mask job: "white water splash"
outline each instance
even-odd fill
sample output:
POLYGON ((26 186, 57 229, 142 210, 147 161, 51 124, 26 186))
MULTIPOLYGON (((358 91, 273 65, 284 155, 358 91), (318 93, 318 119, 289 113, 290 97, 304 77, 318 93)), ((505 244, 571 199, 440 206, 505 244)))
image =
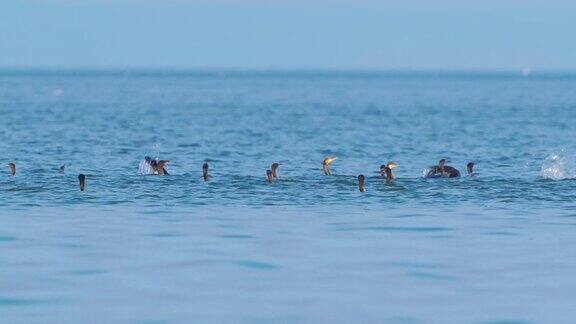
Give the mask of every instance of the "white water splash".
POLYGON ((431 169, 430 167, 427 167, 423 169, 422 172, 422 176, 423 178, 427 178, 428 177, 428 173, 432 170, 431 169))
POLYGON ((150 164, 144 159, 139 164, 139 173, 142 175, 147 175, 154 174, 154 172, 150 164))
POLYGON ((542 165, 540 174, 543 178, 548 179, 557 180, 568 179, 572 179, 576 178, 576 155, 571 154, 567 154, 563 149, 560 153, 552 153, 544 160, 542 165))

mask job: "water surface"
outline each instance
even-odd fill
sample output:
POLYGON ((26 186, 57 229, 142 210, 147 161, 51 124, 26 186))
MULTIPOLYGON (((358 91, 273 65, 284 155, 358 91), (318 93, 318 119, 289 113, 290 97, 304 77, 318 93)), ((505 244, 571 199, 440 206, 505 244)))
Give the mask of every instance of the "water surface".
POLYGON ((0 153, 4 162, 16 162, 17 174, 12 178, 2 166, 0 185, 0 323, 68 322, 279 322, 506 323, 571 322, 574 315, 576 219, 574 165, 576 146, 576 76, 566 74, 442 73, 109 71, 4 71, 0 73, 0 153), (422 170, 443 158, 463 172, 468 161, 476 162, 477 175, 458 179, 422 179, 422 170), (145 155, 171 160, 168 177, 142 176, 137 168, 145 155), (398 162, 396 183, 387 185, 375 171, 386 161, 398 162), (265 182, 265 171, 275 161, 281 161, 280 178, 272 185, 265 182), (326 155, 338 156, 329 178, 322 175, 321 161, 326 155), (201 178, 203 161, 209 161, 212 180, 206 184, 201 178), (367 175, 367 193, 357 192, 357 174, 367 175), (87 174, 87 192, 78 192, 77 173, 87 174), (65 163, 65 174, 56 170, 65 163))

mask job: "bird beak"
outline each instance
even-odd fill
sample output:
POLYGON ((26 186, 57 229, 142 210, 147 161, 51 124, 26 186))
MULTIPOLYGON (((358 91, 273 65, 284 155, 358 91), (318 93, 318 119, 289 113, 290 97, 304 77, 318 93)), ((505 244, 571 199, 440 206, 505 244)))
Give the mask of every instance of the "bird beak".
POLYGON ((398 165, 394 162, 389 162, 387 165, 388 168, 393 169, 397 167, 398 165))
POLYGON ((325 159, 325 164, 328 165, 329 165, 337 159, 339 158, 336 157, 330 157, 325 159))

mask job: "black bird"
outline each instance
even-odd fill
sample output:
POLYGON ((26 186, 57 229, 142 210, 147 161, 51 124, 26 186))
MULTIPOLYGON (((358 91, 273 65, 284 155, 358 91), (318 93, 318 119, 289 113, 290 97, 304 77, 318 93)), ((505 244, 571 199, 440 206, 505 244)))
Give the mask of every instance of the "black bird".
POLYGON ((271 166, 271 170, 274 178, 278 178, 278 176, 277 171, 280 165, 283 165, 280 163, 273 163, 271 166))
POLYGON ((80 191, 84 191, 85 189, 85 182, 86 176, 83 174, 79 174, 78 177, 80 189, 80 191))
POLYGON ((425 177, 429 178, 446 177, 453 178, 460 177, 460 172, 456 169, 453 167, 446 165, 445 166, 446 160, 442 158, 437 166, 431 166, 425 177))
POLYGON ((330 165, 338 158, 336 157, 326 157, 323 161, 323 169, 324 175, 330 175, 330 165))
POLYGON ((359 190, 360 192, 364 192, 366 191, 365 186, 365 176, 361 174, 362 175, 358 175, 358 184, 359 190))
POLYGON ((153 159, 149 156, 145 156, 145 160, 152 170, 156 175, 169 175, 165 167, 170 161, 168 160, 163 160, 153 159))
POLYGON ((12 176, 14 176, 16 172, 16 165, 13 163, 11 162, 7 164, 9 171, 12 176))
POLYGON ((208 181, 209 179, 209 173, 208 175, 209 166, 207 162, 205 162, 202 167, 203 173, 203 177, 204 181, 208 181))
POLYGON ((469 162, 467 165, 467 172, 469 176, 472 176, 474 171, 473 169, 474 169, 475 164, 473 162, 469 162))
POLYGON ((269 168, 266 172, 267 177, 267 181, 270 183, 274 182, 273 181, 273 174, 271 170, 269 168))
POLYGON ((390 162, 385 165, 381 165, 380 168, 380 174, 382 177, 386 177, 386 182, 389 183, 390 183, 395 180, 395 177, 393 173, 392 174, 392 169, 396 168, 397 166, 398 165, 394 162, 390 162))

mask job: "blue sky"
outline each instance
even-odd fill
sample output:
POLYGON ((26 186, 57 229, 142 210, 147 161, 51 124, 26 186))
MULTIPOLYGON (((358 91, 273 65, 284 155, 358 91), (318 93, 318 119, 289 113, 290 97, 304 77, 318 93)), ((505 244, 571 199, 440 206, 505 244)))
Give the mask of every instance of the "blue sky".
POLYGON ((573 38, 576 27, 576 1, 539 1, 487 0, 483 1, 413 0, 402 1, 302 0, 215 0, 211 1, 173 0, 4 0, 0 2, 0 67, 24 67, 109 68, 113 67, 228 68, 288 69, 292 68, 361 69, 543 69, 576 69, 576 43, 573 38))

